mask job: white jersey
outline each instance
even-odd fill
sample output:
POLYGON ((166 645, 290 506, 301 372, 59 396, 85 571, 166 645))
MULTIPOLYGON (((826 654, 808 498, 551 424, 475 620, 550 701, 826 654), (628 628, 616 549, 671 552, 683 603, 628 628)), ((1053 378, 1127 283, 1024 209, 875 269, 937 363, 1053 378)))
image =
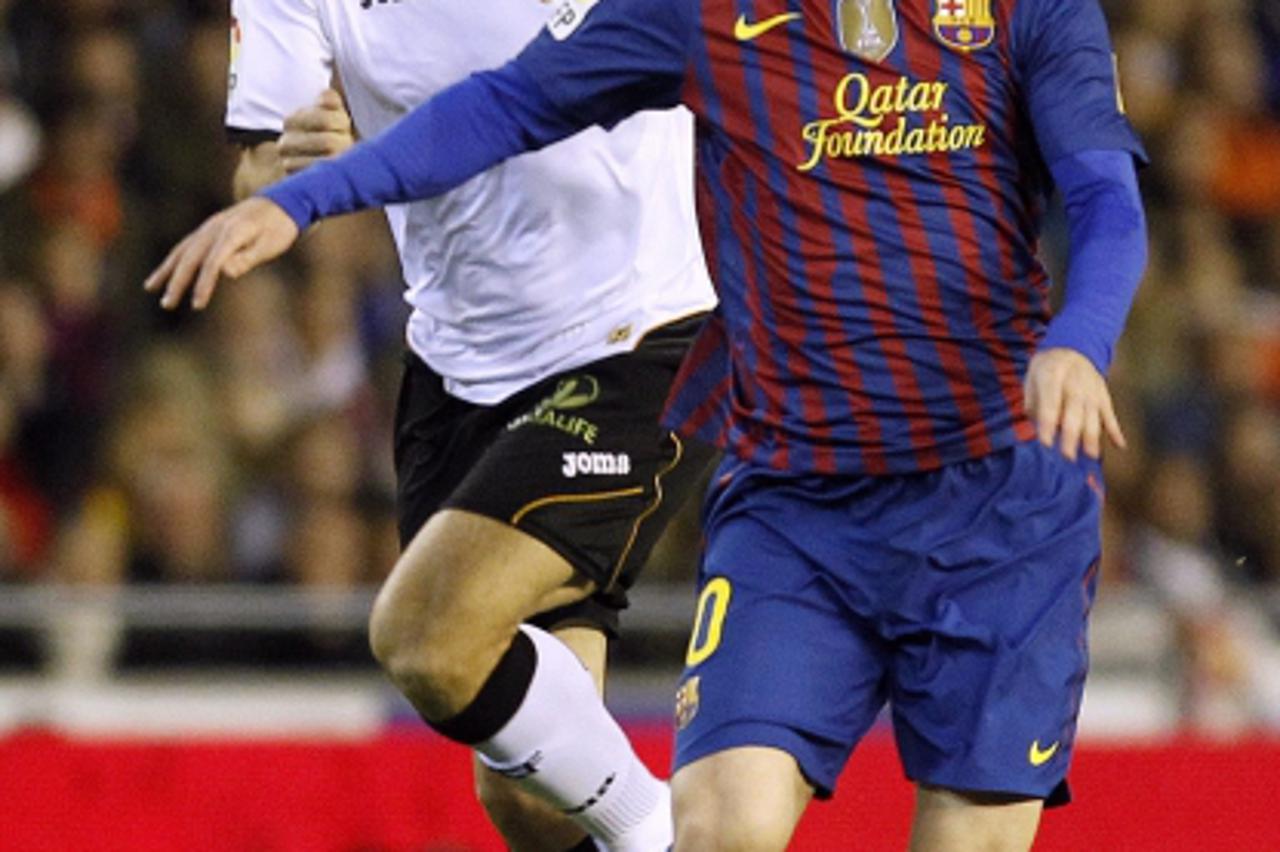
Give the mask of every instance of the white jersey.
MULTIPOLYGON (((697 238, 692 196, 692 118, 684 109, 634 116, 607 133, 596 127, 544 150, 511 159, 440 198, 387 208, 412 310, 406 337, 410 348, 444 378, 448 392, 475 403, 494 403, 550 374, 633 348, 647 329, 711 308, 715 301, 697 238)), ((276 136, 289 113, 312 104, 335 76, 340 79, 359 135, 372 137, 438 91, 473 72, 499 65, 514 56, 546 23, 553 7, 537 0, 232 0, 232 58, 227 127, 246 142, 276 136)))

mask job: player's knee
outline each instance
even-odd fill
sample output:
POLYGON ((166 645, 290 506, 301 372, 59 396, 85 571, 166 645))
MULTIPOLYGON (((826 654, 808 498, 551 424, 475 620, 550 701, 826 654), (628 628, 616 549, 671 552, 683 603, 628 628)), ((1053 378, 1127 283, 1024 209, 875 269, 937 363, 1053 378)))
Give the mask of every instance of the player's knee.
POLYGON ((404 622, 397 612, 398 604, 385 587, 376 599, 370 616, 368 632, 372 654, 382 668, 396 681, 406 668, 412 664, 411 640, 404 622))
POLYGON ((781 852, 786 849, 793 827, 785 821, 751 809, 727 808, 722 800, 708 796, 685 798, 676 809, 676 852, 716 852, 720 850, 738 852, 781 852))
POLYGON ((465 668, 466 664, 441 621, 425 602, 408 599, 389 583, 377 596, 369 621, 369 638, 373 656, 397 685, 443 685, 449 682, 457 669, 465 668))
POLYGON ((736 816, 730 819, 715 821, 700 819, 689 820, 677 819, 675 852, 782 852, 786 849, 788 834, 766 825, 760 831, 756 822, 748 817, 744 823, 736 816))
POLYGON ((940 850, 944 852, 1024 852, 1032 847, 1043 804, 1040 800, 1005 794, 958 791, 922 785, 918 788, 916 812, 913 822, 911 849, 940 850))
POLYGON ((371 652, 378 663, 389 672, 403 646, 403 631, 396 622, 394 601, 389 598, 388 589, 384 586, 376 598, 369 618, 368 633, 371 652))
POLYGON ((389 677, 422 711, 425 707, 439 713, 458 711, 474 695, 509 643, 517 625, 500 624, 484 618, 471 607, 464 607, 439 595, 415 593, 412 586, 395 582, 393 577, 377 596, 370 618, 369 636, 372 653, 389 677))

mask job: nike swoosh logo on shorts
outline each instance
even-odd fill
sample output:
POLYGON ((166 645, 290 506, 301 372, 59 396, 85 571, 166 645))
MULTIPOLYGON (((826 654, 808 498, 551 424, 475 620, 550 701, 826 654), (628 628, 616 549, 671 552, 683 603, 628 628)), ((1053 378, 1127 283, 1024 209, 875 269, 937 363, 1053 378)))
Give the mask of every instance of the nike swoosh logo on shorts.
POLYGON ((1037 740, 1032 743, 1028 754, 1028 758, 1031 765, 1035 767, 1041 766, 1048 762, 1058 752, 1060 745, 1060 741, 1055 741, 1052 745, 1045 749, 1041 749, 1037 740))

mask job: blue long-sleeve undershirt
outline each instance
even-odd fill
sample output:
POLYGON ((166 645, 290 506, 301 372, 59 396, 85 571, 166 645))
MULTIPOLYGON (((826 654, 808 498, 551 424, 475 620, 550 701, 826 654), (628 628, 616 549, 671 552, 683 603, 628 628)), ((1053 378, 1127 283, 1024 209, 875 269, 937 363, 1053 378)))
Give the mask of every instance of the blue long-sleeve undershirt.
POLYGON ((1067 277, 1062 308, 1050 323, 1039 348, 1066 347, 1084 354, 1105 376, 1147 262, 1147 239, 1145 218, 1137 184, 1135 161, 1130 153, 1117 150, 1094 150, 1067 155, 1051 165, 1051 171, 1064 199, 1070 234, 1067 277))

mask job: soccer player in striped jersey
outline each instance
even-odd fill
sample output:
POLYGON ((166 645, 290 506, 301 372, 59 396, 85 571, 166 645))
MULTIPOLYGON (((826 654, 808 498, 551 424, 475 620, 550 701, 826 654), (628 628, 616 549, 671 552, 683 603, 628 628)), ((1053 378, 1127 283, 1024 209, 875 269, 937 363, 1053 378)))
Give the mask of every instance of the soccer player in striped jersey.
MULTIPOLYGON (((598 698, 606 664, 606 634, 615 632, 626 590, 668 518, 698 482, 712 451, 662 428, 658 419, 680 360, 714 298, 693 221, 692 119, 684 109, 638 117, 494 169, 441 198, 387 208, 412 309, 406 333, 409 354, 396 416, 397 505, 404 553, 379 597, 371 623, 371 644, 394 681, 437 731, 478 749, 477 785, 489 813, 511 847, 522 852, 596 848, 583 827, 612 849, 666 848, 671 832, 668 790, 644 768, 598 698), (518 791, 514 778, 550 790, 556 809, 518 791), (558 811, 576 811, 577 825, 558 811)), ((545 24, 549 10, 537 0, 360 3, 335 0, 233 0, 232 56, 227 118, 228 136, 243 147, 236 192, 248 193, 351 145, 351 129, 373 136, 439 90, 511 55, 545 24), (330 82, 342 82, 351 117, 330 82)))
POLYGON ((234 275, 286 249, 311 221, 339 211, 440 191, 507 157, 647 107, 686 103, 697 115, 700 225, 721 303, 686 361, 668 412, 669 421, 728 450, 707 499, 700 603, 676 708, 676 849, 782 850, 810 798, 829 794, 851 751, 887 702, 905 771, 919 789, 911 845, 918 850, 1029 849, 1045 803, 1062 802, 1086 668, 1086 618, 1095 588, 1103 442, 1124 443, 1104 378, 1145 263, 1145 225, 1135 174, 1144 154, 1123 113, 1105 19, 1094 0, 564 0, 546 31, 509 64, 445 92, 385 135, 206 224, 179 246, 148 282, 172 303, 190 290, 203 302, 224 274, 234 275), (1062 193, 1072 236, 1062 307, 1051 317, 1048 277, 1035 253, 1045 201, 1054 186, 1062 193))

